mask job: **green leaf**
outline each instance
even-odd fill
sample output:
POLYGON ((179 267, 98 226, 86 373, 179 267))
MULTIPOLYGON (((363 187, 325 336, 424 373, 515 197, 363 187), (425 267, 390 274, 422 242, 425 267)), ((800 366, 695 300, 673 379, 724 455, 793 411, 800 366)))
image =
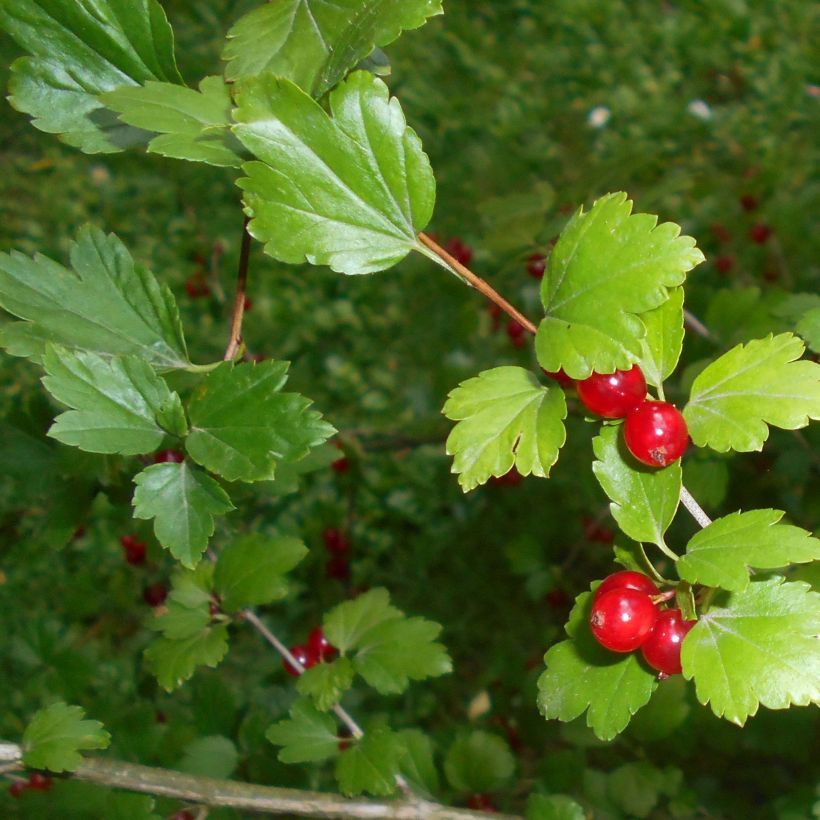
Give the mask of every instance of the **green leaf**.
POLYGON ((297 690, 300 694, 311 697, 317 708, 322 711, 326 711, 338 703, 342 695, 352 684, 354 676, 353 666, 347 658, 341 657, 331 662, 318 663, 301 674, 296 683, 297 690))
POLYGON ((291 81, 266 75, 239 81, 236 90, 235 133, 248 150, 261 161, 244 163, 245 178, 240 179, 251 234, 264 243, 267 254, 283 262, 328 265, 336 272, 362 275, 392 267, 414 249, 427 253, 416 237, 431 218, 435 197, 435 180, 418 136, 406 124, 399 102, 390 98, 386 84, 366 72, 355 72, 329 95, 330 115, 291 81))
POLYGON ((552 646, 545 655, 546 670, 538 680, 538 707, 544 717, 570 721, 587 712, 586 723, 600 740, 610 741, 627 726, 632 715, 649 701, 657 685, 656 674, 641 663, 636 653, 620 654, 611 652, 600 645, 592 635, 589 626, 589 616, 592 604, 592 593, 584 593, 577 598, 566 629, 571 639, 552 646))
POLYGON ((644 326, 646 334, 641 340, 641 356, 638 362, 647 382, 653 386, 660 389, 664 381, 674 372, 681 354, 684 336, 683 288, 676 288, 669 293, 669 299, 659 307, 640 315, 640 319, 644 326))
POLYGON ((362 739, 356 742, 338 756, 336 767, 336 777, 341 791, 348 796, 366 792, 375 795, 391 795, 396 789, 395 778, 399 770, 399 762, 404 751, 400 738, 396 734, 385 728, 377 728, 366 733, 362 739))
POLYGON ((161 632, 167 638, 171 640, 184 640, 202 632, 209 625, 211 618, 208 607, 209 599, 206 599, 190 607, 185 601, 175 597, 173 591, 169 596, 161 615, 151 618, 148 624, 149 628, 161 632))
POLYGON ((159 285, 152 273, 135 263, 124 246, 113 233, 107 236, 96 228, 88 226, 81 229, 70 251, 72 271, 39 254, 31 259, 15 251, 0 255, 0 306, 31 325, 11 324, 18 332, 5 335, 5 343, 14 342, 9 353, 39 359, 47 340, 71 349, 86 350, 107 355, 136 355, 161 369, 184 368, 189 362, 176 303, 167 287, 159 285))
POLYGON ((663 771, 645 760, 621 765, 611 772, 607 784, 607 791, 612 801, 630 817, 639 818, 648 817, 659 801, 662 791, 673 795, 679 787, 682 777, 680 770, 669 768, 663 771))
POLYGON ((247 363, 236 365, 224 363, 208 375, 194 392, 188 406, 191 431, 186 441, 186 449, 193 459, 209 470, 231 481, 239 480, 248 482, 273 479, 276 462, 297 460, 335 433, 335 429, 321 419, 320 413, 307 409, 312 402, 299 394, 280 392, 287 379, 288 362, 269 360, 257 364, 247 363))
POLYGON ((816 353, 820 351, 820 307, 816 307, 804 313, 797 323, 795 329, 798 334, 803 337, 809 349, 816 353))
POLYGON ((400 761, 400 772, 410 784, 416 792, 431 798, 436 795, 440 787, 440 780, 438 771, 435 764, 433 746, 432 742, 426 734, 417 729, 406 729, 397 733, 405 751, 400 761))
POLYGON ((820 655, 817 638, 820 627, 820 595, 811 591, 809 585, 801 582, 784 583, 783 578, 772 577, 753 582, 742 592, 727 593, 720 606, 714 606, 701 617, 682 643, 682 663, 684 677, 695 680, 697 699, 704 705, 709 704, 715 714, 742 726, 762 705, 770 709, 784 709, 790 706, 820 702, 820 655))
POLYGON ((320 761, 337 755, 339 742, 335 720, 325 713, 318 711, 309 699, 300 699, 295 701, 290 710, 290 718, 269 726, 265 737, 272 743, 283 747, 278 754, 278 759, 284 763, 299 763, 320 761))
POLYGON ((3 0, 0 4, 0 24, 29 55, 13 62, 10 101, 15 108, 32 116, 34 126, 45 132, 59 134, 65 142, 87 153, 112 152, 144 141, 145 135, 119 122, 101 106, 97 95, 116 88, 153 80, 182 83, 174 58, 173 34, 161 6, 154 0, 88 0, 79 4, 74 0, 3 0))
POLYGON ((257 533, 243 536, 229 543, 220 554, 216 565, 215 586, 221 597, 221 607, 226 612, 231 613, 246 607, 267 604, 282 598, 287 594, 288 584, 286 576, 307 554, 308 550, 299 539, 285 536, 272 538, 257 533))
POLYGON ((84 719, 85 711, 80 707, 58 702, 38 711, 25 729, 22 740, 23 761, 27 767, 57 772, 74 771, 82 764, 81 751, 107 748, 110 742, 110 736, 99 721, 84 719))
POLYGON ((59 414, 47 434, 51 437, 89 452, 134 455, 152 452, 160 445, 166 434, 159 420, 178 430, 179 424, 169 412, 174 407, 181 413, 179 398, 154 371, 148 363, 132 355, 106 359, 94 353, 80 351, 74 352, 50 344, 45 350, 43 364, 47 374, 42 381, 47 390, 61 403, 74 409, 59 414))
POLYGON ((242 17, 230 30, 222 58, 227 61, 226 76, 231 81, 247 76, 266 72, 287 78, 316 98, 321 96, 378 46, 385 46, 399 37, 402 31, 421 27, 430 16, 442 13, 441 0, 296 0, 280 0, 257 8, 242 17))
POLYGON ((562 368, 572 379, 588 378, 592 372, 606 373, 628 368, 642 357, 641 339, 646 331, 639 316, 662 305, 669 297, 668 290, 682 284, 687 271, 705 259, 691 237, 680 236, 680 227, 672 223, 657 224, 657 217, 647 214, 631 214, 632 204, 625 193, 613 193, 598 199, 588 213, 579 209, 566 226, 550 256, 541 291, 546 317, 538 328, 536 343, 539 364, 551 373, 562 368))
POLYGON ((120 115, 120 120, 130 125, 160 134, 149 141, 146 151, 173 158, 201 162, 220 167, 239 167, 241 163, 237 144, 230 130, 232 103, 228 87, 222 77, 212 76, 203 79, 199 85, 199 91, 171 83, 149 82, 142 86, 120 88, 102 95, 100 99, 107 107, 120 115))
POLYGON ((672 521, 678 506, 682 478, 680 462, 676 462, 660 470, 646 467, 637 462, 627 450, 620 432, 620 427, 608 426, 602 428, 600 433, 593 441, 593 449, 597 460, 593 462, 593 471, 601 486, 611 500, 610 509, 613 516, 625 534, 636 541, 655 543, 660 546, 665 546, 664 534, 672 521))
POLYGON ((804 353, 804 343, 790 332, 736 346, 704 369, 694 380, 689 401, 683 411, 693 442, 699 446, 707 446, 720 452, 731 450, 746 452, 761 449, 769 434, 768 425, 792 430, 807 426, 810 419, 820 419, 820 365, 810 361, 796 361, 804 353))
POLYGON ((481 220, 482 247, 496 254, 514 252, 533 248, 537 243, 538 238, 550 213, 554 212, 555 192, 552 186, 545 182, 537 182, 525 191, 498 197, 487 198, 476 204, 481 220))
POLYGON ((163 463, 150 466, 134 477, 135 489, 133 500, 135 519, 154 519, 154 531, 160 544, 185 566, 192 568, 197 564, 215 528, 214 515, 223 515, 234 508, 228 496, 216 481, 202 471, 185 462, 179 463, 163 463))
POLYGON ((238 761, 238 752, 233 742, 226 737, 218 735, 197 738, 185 747, 184 755, 178 766, 181 771, 191 774, 217 778, 227 778, 235 771, 238 761))
POLYGON ((680 577, 690 582, 740 592, 749 585, 749 569, 776 569, 792 563, 805 563, 820 559, 820 541, 799 527, 777 523, 785 515, 781 510, 761 509, 734 513, 714 521, 691 539, 687 547, 687 553, 675 565, 680 577))
POLYGON ((144 654, 146 662, 162 687, 169 692, 179 687, 194 674, 197 666, 203 665, 213 668, 223 659, 228 649, 228 633, 226 624, 215 624, 207 627, 200 632, 183 640, 173 640, 163 637, 156 638, 146 649, 144 654))
POLYGON ((565 795, 552 795, 532 794, 527 803, 526 820, 585 820, 587 816, 582 806, 570 797, 565 795))
POLYGON ((375 588, 359 595, 353 599, 339 604, 326 614, 323 620, 323 630, 329 642, 343 654, 360 644, 365 634, 376 626, 386 621, 402 618, 404 614, 390 604, 388 591, 383 588, 375 588))
POLYGON ((481 373, 476 377, 463 382, 450 393, 443 409, 445 417, 458 422, 448 437, 446 445, 447 453, 455 456, 451 472, 459 474, 459 483, 466 492, 484 483, 492 476, 503 476, 514 466, 523 475, 547 477, 566 439, 564 423, 567 413, 564 391, 556 386, 548 387, 540 383, 531 372, 519 367, 499 367, 481 373))
POLYGON ((509 783, 515 771, 515 759, 506 742, 499 737, 484 731, 476 730, 457 738, 450 747, 445 758, 444 769, 446 777, 451 786, 458 791, 466 793, 483 793, 497 791, 509 783))

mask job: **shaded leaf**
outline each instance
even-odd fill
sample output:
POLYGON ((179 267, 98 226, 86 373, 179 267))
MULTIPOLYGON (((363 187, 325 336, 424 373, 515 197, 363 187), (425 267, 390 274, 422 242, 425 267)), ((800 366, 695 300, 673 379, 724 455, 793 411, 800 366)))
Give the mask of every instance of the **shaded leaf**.
POLYGON ((187 773, 215 778, 227 778, 235 771, 238 761, 238 752, 233 742, 226 737, 218 735, 199 737, 185 747, 184 755, 179 764, 179 769, 187 773))
POLYGON ((330 716, 318 710, 309 699, 304 698, 295 701, 290 710, 290 717, 269 727, 266 733, 267 739, 275 745, 282 746, 278 754, 278 759, 284 763, 297 763, 321 761, 338 754, 339 737, 337 733, 335 720, 330 716))
POLYGON ((366 733, 363 738, 353 744, 339 755, 336 765, 336 776, 341 792, 347 795, 354 795, 366 792, 375 795, 391 795, 396 789, 395 779, 404 750, 400 739, 396 734, 385 728, 377 728, 366 733))
POLYGON ((155 638, 146 649, 144 654, 146 662, 162 687, 169 692, 179 687, 194 674, 197 666, 203 665, 213 668, 223 659, 228 649, 228 635, 227 626, 223 624, 215 624, 184 640, 173 640, 163 637, 155 638))
POLYGON ((400 760, 400 772, 410 784, 415 791, 431 798, 436 795, 440 787, 440 780, 434 757, 433 744, 429 737, 418 729, 406 729, 397 733, 405 751, 400 760))
POLYGON ((449 784, 458 791, 471 794, 492 792, 498 790, 508 784, 515 772, 515 759, 506 742, 499 737, 484 731, 476 730, 457 738, 449 748, 444 761, 444 771, 449 784))
POLYGON ((299 677, 296 684, 297 691, 301 694, 310 697, 319 710, 326 711, 339 702, 343 693, 352 685, 354 674, 353 666, 347 658, 342 657, 330 662, 319 663, 305 670, 299 677))
POLYGON ((674 371, 680 358, 684 338, 683 289, 679 287, 670 291, 668 299, 660 306, 639 316, 647 333, 641 339, 641 356, 638 362, 648 384, 659 388, 674 371))

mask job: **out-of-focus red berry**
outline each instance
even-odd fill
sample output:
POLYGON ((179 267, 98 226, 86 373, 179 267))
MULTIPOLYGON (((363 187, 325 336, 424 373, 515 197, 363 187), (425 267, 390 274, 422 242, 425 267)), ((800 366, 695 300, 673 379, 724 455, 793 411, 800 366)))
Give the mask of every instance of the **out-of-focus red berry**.
POLYGON ((715 258, 715 268, 721 273, 725 274, 731 271, 734 266, 735 262, 733 257, 729 255, 723 255, 715 258))
POLYGON ((454 237, 449 240, 445 246, 445 250, 461 264, 466 267, 470 264, 473 254, 472 249, 467 245, 458 237, 454 237))
POLYGON ((528 257, 526 267, 528 274, 532 277, 539 280, 543 278, 546 265, 546 258, 541 254, 536 253, 528 257))
POLYGON ((346 558, 342 555, 334 555, 326 562, 325 567, 326 577, 341 581, 347 581, 350 577, 350 565, 346 558))
POLYGON ((143 591, 143 598, 146 604, 152 607, 157 607, 163 604, 167 598, 168 592, 166 587, 162 582, 157 582, 146 587, 143 591))
POLYGON ((178 450, 172 449, 163 449, 155 453, 152 459, 155 464, 166 463, 182 463, 185 458, 184 453, 178 450))
POLYGON ((754 242, 758 244, 764 244, 772 234, 772 230, 771 227, 764 223, 757 223, 751 227, 749 231, 749 238, 754 242))
POLYGON ((731 242, 731 235, 727 228, 722 223, 713 223, 711 226, 711 230, 714 236, 721 242, 731 242))
POLYGON ((750 212, 756 210, 759 206, 759 202, 758 198, 750 194, 745 194, 740 197, 740 204, 744 211, 750 212))

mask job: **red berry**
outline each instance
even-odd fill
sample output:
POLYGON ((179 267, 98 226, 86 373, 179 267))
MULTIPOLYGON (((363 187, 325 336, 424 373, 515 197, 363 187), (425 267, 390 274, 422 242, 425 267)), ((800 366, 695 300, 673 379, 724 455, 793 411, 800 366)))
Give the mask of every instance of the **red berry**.
POLYGON ((158 582, 147 586, 143 591, 143 599, 149 606, 154 607, 162 605, 165 601, 169 592, 163 583, 158 582))
MULTIPOLYGON (((318 662, 319 658, 307 645, 298 645, 290 648, 291 655, 306 669, 310 668, 318 662)), ((297 677, 302 673, 286 659, 283 659, 283 667, 288 674, 297 677)))
POLYGON ((326 562, 325 567, 326 577, 341 581, 347 581, 350 577, 350 566, 346 558, 342 555, 334 555, 326 562))
POLYGON ((146 554, 146 545, 141 542, 135 542, 130 545, 125 547, 125 558, 126 562, 132 565, 140 565, 145 562, 146 554))
POLYGON ((492 476, 490 479, 491 483, 497 486, 518 486, 523 479, 520 473, 513 467, 512 469, 502 476, 492 476))
POLYGON ((185 456, 181 451, 173 449, 164 449, 157 452, 153 455, 153 461, 155 464, 164 463, 183 463, 185 456))
POLYGON ((605 418, 623 418, 637 408, 646 399, 646 380, 637 364, 627 371, 616 370, 613 374, 602 374, 594 373, 587 379, 575 383, 580 400, 590 411, 605 418))
POLYGON ((253 302, 251 298, 245 295, 244 304, 244 311, 247 312, 251 311, 253 307, 253 302))
POLYGON ((615 652, 630 652, 638 648, 648 636, 656 620, 658 609, 645 592, 627 588, 619 588, 608 591, 594 601, 590 621, 592 634, 601 645, 615 652))
POLYGON ((683 416, 673 405, 658 401, 649 401, 644 403, 628 416, 624 425, 624 434, 627 447, 634 457, 643 463, 655 467, 665 467, 681 457, 688 445, 688 430, 683 416))
POLYGON ((42 791, 48 791, 52 786, 53 782, 50 776, 37 772, 33 772, 29 776, 27 785, 30 789, 42 791))
POLYGON ((27 788, 27 783, 21 780, 13 782, 8 789, 10 796, 16 799, 20 797, 27 788))
POLYGON ((542 279, 545 271, 546 261, 544 256, 536 253, 528 257, 526 267, 528 274, 535 279, 542 279))
POLYGON ((772 229, 764 223, 757 223, 750 228, 749 233, 749 237, 754 243, 761 244, 765 243, 772 233, 772 229))
POLYGON ((309 635, 306 646, 309 651, 321 662, 331 660, 334 656, 338 654, 338 650, 330 644, 323 632, 322 627, 315 627, 309 635))
POLYGON ((194 815, 190 812, 186 810, 180 810, 171 816, 168 820, 195 820, 194 815))
POLYGON ((712 223, 711 228, 712 232, 719 241, 726 242, 731 241, 731 235, 724 225, 720 223, 712 223))
POLYGON ((210 288, 199 273, 188 278, 185 283, 185 288, 190 298, 197 299, 208 296, 210 293, 210 288))
POLYGON ((615 589, 630 589, 641 592, 650 597, 655 596, 659 594, 659 590, 653 581, 647 576, 638 572, 625 570, 614 573, 603 580, 594 593, 594 600, 596 601, 604 594, 615 589))
POLYGON ((471 248, 460 240, 458 237, 454 237, 445 245, 445 249, 461 264, 466 267, 471 262, 473 253, 471 248))
POLYGON ((543 373, 550 378, 553 379, 563 386, 569 387, 574 386, 575 380, 568 376, 562 368, 554 372, 548 371, 541 367, 543 373))
POLYGON ((551 609, 562 611, 569 608, 571 602, 569 597, 565 591, 559 588, 555 588, 545 595, 546 602, 551 609))
POLYGON ((510 339, 514 339, 522 337, 525 331, 524 327, 519 322, 514 319, 509 319, 506 329, 506 333, 510 339))
POLYGON ((340 474, 348 473, 349 467, 349 460, 345 457, 336 460, 331 463, 331 469, 340 474))
POLYGON ((485 794, 474 794, 467 797, 466 806, 471 809, 488 813, 496 813, 499 811, 492 802, 489 796, 485 794))
POLYGON ((350 543, 346 536, 339 530, 335 528, 326 528, 323 533, 323 538, 326 550, 331 554, 340 555, 344 555, 348 553, 350 549, 350 543))
POLYGON ((748 212, 756 210, 759 206, 759 202, 758 198, 750 194, 745 194, 740 197, 740 203, 743 210, 748 212))
POLYGON ((679 609, 668 609, 660 612, 650 634, 641 647, 641 651, 646 662, 656 670, 667 675, 679 674, 682 670, 681 663, 681 646, 684 638, 697 622, 684 620, 679 609))
POLYGON ((598 543, 607 544, 611 544, 614 540, 614 533, 609 528, 599 525, 595 520, 588 516, 582 516, 582 523, 584 536, 587 540, 598 543))
POLYGON ((127 550, 133 548, 137 542, 135 537, 130 535, 125 535, 120 537, 120 542, 123 548, 127 550))
POLYGON ((732 256, 724 255, 716 258, 715 261, 715 268, 721 273, 726 274, 734 267, 734 259, 732 256))

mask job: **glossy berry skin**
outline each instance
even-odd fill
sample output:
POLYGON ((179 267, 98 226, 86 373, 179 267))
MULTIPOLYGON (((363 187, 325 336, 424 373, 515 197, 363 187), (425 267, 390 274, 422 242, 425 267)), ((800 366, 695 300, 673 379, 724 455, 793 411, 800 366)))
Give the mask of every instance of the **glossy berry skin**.
POLYGON ((153 455, 153 463, 157 464, 164 463, 183 463, 185 456, 181 451, 172 449, 165 449, 157 452, 153 455))
POLYGON ((645 379, 638 365, 634 365, 629 371, 616 370, 613 374, 603 374, 593 373, 589 378, 576 382, 576 387, 579 398, 588 410, 604 418, 624 418, 645 401, 647 389, 645 379))
POLYGON ((672 405, 665 402, 655 401, 646 401, 628 416, 624 425, 624 436, 627 447, 634 457, 643 463, 653 467, 665 467, 682 456, 688 444, 688 429, 682 414, 672 405))
POLYGON ((169 592, 163 583, 158 582, 150 585, 143 590, 143 598, 146 604, 152 607, 161 606, 165 601, 169 592))
POLYGON ((589 624, 593 635, 600 644, 614 652, 630 652, 641 646, 651 632, 659 610, 646 593, 633 589, 621 588, 608 591, 594 601, 589 624))
POLYGON ((321 627, 315 627, 308 636, 306 648, 322 662, 329 661, 338 654, 338 650, 330 643, 324 634, 321 627))
POLYGON ((11 797, 18 799, 23 793, 27 788, 27 783, 23 781, 14 781, 9 787, 8 791, 11 797))
POLYGON ((335 528, 326 528, 323 533, 323 538, 326 550, 333 555, 346 555, 350 550, 350 542, 342 532, 335 528))
POLYGON ((624 570, 615 573, 609 576, 599 585, 594 594, 593 600, 597 601, 601 596, 612 590, 619 589, 631 589, 642 593, 650 597, 656 596, 660 594, 659 590, 653 581, 647 576, 639 572, 624 570))
POLYGON ((27 786, 29 789, 41 791, 47 791, 52 787, 53 783, 52 779, 50 776, 37 772, 32 772, 29 776, 27 786))
MULTIPOLYGON (((306 669, 308 669, 315 665, 319 660, 318 656, 306 645, 298 645, 290 648, 290 652, 297 661, 306 669)), ((283 666, 286 672, 296 678, 302 673, 287 660, 283 659, 283 666)))
POLYGON ((545 271, 546 261, 544 256, 536 253, 528 257, 526 267, 528 274, 535 279, 542 279, 545 271))
POLYGON ((684 620, 679 609, 667 609, 659 613, 654 626, 649 636, 641 646, 642 655, 648 664, 657 671, 666 675, 680 674, 682 670, 681 663, 681 646, 684 638, 697 622, 684 620))

